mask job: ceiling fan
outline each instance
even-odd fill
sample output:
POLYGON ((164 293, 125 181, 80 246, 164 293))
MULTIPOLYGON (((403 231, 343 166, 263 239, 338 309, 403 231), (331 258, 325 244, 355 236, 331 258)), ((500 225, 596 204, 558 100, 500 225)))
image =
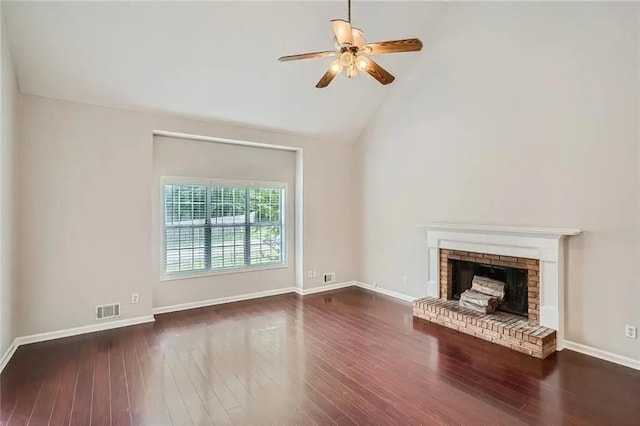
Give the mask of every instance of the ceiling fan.
POLYGON ((331 21, 334 34, 335 50, 307 53, 280 57, 279 61, 284 62, 305 59, 329 57, 340 57, 331 63, 328 69, 316 85, 317 88, 323 88, 328 86, 334 78, 344 69, 348 78, 355 77, 360 72, 366 72, 382 84, 386 85, 394 81, 395 77, 377 63, 371 59, 370 55, 416 51, 420 51, 423 43, 417 38, 371 43, 367 44, 362 30, 351 26, 351 0, 348 0, 348 20, 336 19, 331 21))

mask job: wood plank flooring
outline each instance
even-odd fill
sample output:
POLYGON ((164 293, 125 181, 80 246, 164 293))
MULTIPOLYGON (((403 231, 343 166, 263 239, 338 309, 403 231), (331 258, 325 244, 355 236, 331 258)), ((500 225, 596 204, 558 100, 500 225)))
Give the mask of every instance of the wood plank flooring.
POLYGON ((157 316, 155 323, 30 345, 19 349, 0 377, 0 425, 89 425, 332 424, 400 425, 417 424, 640 424, 640 372, 565 350, 541 361, 412 317, 410 304, 355 288, 305 297, 287 295, 157 316))

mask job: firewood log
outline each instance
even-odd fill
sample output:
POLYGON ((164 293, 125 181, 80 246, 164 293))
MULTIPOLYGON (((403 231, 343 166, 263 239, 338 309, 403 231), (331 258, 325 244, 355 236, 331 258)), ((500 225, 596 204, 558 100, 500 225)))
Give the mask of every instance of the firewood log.
POLYGON ((477 311, 486 313, 490 313, 494 312, 497 308, 499 303, 497 298, 495 297, 471 290, 467 290, 461 294, 460 299, 460 306, 466 307, 470 309, 474 309, 471 306, 478 308, 477 311))
POLYGON ((459 302, 459 306, 481 313, 486 314, 493 313, 488 306, 481 306, 465 301, 461 299, 459 302))
POLYGON ((504 300, 505 292, 505 283, 500 281, 481 276, 475 275, 472 281, 472 285, 471 290, 495 297, 501 302, 504 300))

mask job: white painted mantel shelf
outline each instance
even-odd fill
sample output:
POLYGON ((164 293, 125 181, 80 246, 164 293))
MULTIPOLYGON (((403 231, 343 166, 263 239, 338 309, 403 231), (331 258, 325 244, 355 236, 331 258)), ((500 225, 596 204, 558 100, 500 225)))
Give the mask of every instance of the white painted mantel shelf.
POLYGON ((564 273, 565 264, 564 253, 564 243, 565 237, 580 235, 582 230, 569 228, 549 228, 442 222, 433 222, 417 226, 426 229, 428 249, 428 281, 426 291, 426 296, 440 298, 440 273, 439 250, 446 249, 536 259, 540 261, 540 325, 557 330, 557 349, 562 350, 564 346, 564 273))
POLYGON ((521 226, 508 226, 500 225, 478 224, 439 222, 433 222, 417 226, 420 227, 437 230, 450 230, 465 231, 488 232, 512 234, 526 234, 572 236, 578 235, 582 233, 581 229, 565 228, 525 227, 521 226))

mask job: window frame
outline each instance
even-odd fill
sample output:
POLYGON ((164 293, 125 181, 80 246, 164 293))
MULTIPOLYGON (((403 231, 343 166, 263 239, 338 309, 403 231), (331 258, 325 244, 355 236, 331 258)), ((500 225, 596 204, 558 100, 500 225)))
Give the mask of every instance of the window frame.
MULTIPOLYGON (((266 181, 236 180, 213 178, 179 177, 173 176, 162 176, 160 186, 160 216, 159 230, 161 234, 160 257, 160 281, 170 281, 211 276, 247 272, 287 268, 288 264, 287 216, 288 200, 288 182, 266 181), (251 265, 235 266, 212 269, 206 269, 196 272, 188 271, 166 274, 166 250, 167 245, 166 236, 166 214, 165 191, 166 185, 197 185, 242 188, 250 189, 257 188, 278 189, 282 190, 281 209, 281 262, 274 262, 251 265)), ((251 228, 251 223, 239 225, 251 228)))

